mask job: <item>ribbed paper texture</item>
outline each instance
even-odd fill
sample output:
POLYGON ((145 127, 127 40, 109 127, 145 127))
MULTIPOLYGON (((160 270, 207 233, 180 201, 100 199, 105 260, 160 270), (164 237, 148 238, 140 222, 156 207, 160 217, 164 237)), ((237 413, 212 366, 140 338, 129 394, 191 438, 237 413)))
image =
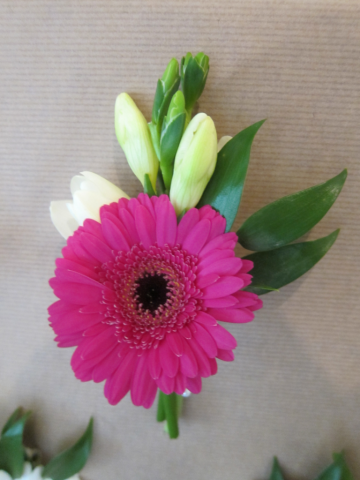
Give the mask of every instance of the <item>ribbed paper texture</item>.
POLYGON ((174 1, 81 1, 1 0, 0 5, 0 217, 1 253, 0 424, 20 404, 35 411, 28 437, 50 457, 78 436, 92 414, 95 418, 94 452, 83 474, 84 479, 131 480, 208 480, 266 479, 275 453, 293 478, 313 478, 330 460, 330 453, 344 448, 356 478, 360 476, 360 435, 359 208, 359 150, 360 6, 358 1, 174 1), (238 340, 235 363, 220 363, 218 375, 204 381, 203 393, 186 401, 179 440, 170 441, 155 420, 155 406, 150 411, 132 406, 128 397, 115 407, 108 406, 99 384, 77 382, 69 365, 72 349, 57 349, 47 322, 47 308, 55 299, 47 283, 64 242, 49 221, 49 200, 69 198, 69 178, 86 169, 107 177, 133 196, 140 192, 140 185, 131 173, 115 137, 112 112, 117 94, 128 91, 149 119, 157 80, 171 57, 204 50, 210 57, 210 75, 198 109, 212 115, 219 135, 233 135, 253 122, 268 118, 255 138, 242 206, 234 228, 258 208, 280 197, 324 181, 348 167, 350 176, 336 204, 307 238, 315 239, 341 227, 340 237, 329 253, 312 271, 286 289, 264 296, 264 308, 251 324, 228 327, 238 340))

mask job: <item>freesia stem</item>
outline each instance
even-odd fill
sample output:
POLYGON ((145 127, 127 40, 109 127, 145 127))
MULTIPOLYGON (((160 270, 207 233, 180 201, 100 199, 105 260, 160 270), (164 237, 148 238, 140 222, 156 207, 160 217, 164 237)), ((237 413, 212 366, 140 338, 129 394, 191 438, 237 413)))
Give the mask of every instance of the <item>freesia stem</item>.
POLYGON ((177 402, 176 393, 171 393, 169 396, 160 391, 160 395, 163 399, 163 404, 164 406, 168 429, 169 433, 169 437, 173 439, 177 438, 179 435, 178 421, 178 417, 177 402))
POLYGON ((162 392, 160 390, 159 395, 158 402, 157 417, 157 421, 160 422, 166 420, 165 410, 162 392))

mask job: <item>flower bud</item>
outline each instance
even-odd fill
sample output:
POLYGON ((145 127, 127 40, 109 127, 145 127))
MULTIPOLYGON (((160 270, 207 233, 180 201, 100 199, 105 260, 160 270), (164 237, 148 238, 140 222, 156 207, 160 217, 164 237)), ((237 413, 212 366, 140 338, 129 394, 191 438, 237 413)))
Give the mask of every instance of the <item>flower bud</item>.
POLYGON ((203 92, 209 70, 209 57, 200 51, 194 58, 190 52, 182 59, 181 66, 181 79, 182 89, 184 93, 186 105, 186 109, 190 114, 196 102, 203 92))
POLYGON ((178 89, 180 83, 179 66, 178 62, 174 57, 169 63, 161 79, 158 80, 158 82, 154 100, 152 115, 152 122, 155 124, 162 124, 163 118, 169 106, 169 104, 174 94, 178 89))
POLYGON ((82 172, 82 175, 77 175, 73 177, 70 184, 70 188, 73 200, 52 201, 50 205, 50 211, 52 222, 59 232, 65 239, 72 235, 77 228, 82 225, 86 219, 92 219, 100 222, 100 208, 104 205, 116 202, 121 198, 130 198, 122 190, 112 183, 104 178, 92 172, 82 172))
POLYGON ((200 199, 214 171, 217 157, 217 136, 215 126, 213 121, 210 117, 203 113, 199 113, 190 122, 182 138, 175 158, 174 169, 170 192, 170 199, 174 207, 177 214, 196 206, 200 199))
POLYGON ((152 185, 155 191, 156 185, 156 181, 159 163, 151 140, 149 128, 145 118, 134 102, 128 94, 122 93, 117 98, 115 106, 115 129, 117 138, 125 153, 128 162, 133 172, 142 184, 144 183, 145 174, 148 174, 152 185))

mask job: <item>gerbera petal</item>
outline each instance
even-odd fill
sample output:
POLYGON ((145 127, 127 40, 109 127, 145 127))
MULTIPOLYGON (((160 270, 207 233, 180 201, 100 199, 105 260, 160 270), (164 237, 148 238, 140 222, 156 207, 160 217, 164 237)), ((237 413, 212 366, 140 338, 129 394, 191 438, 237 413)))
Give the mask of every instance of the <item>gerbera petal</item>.
POLYGON ((218 348, 218 351, 217 358, 221 360, 229 362, 234 360, 234 352, 233 354, 232 350, 225 350, 218 348))
POLYGON ((211 285, 218 281, 220 278, 220 276, 216 273, 211 273, 211 274, 204 276, 200 277, 198 274, 197 279, 197 284, 198 288, 202 289, 211 285))
POLYGON ((199 272, 198 277, 202 278, 203 277, 215 273, 219 275, 234 275, 238 273, 242 265, 242 259, 235 257, 229 258, 224 258, 220 260, 216 261, 209 265, 205 267, 199 272))
POLYGON ((174 390, 178 395, 182 395, 185 392, 186 388, 186 377, 180 372, 179 371, 175 378, 175 383, 174 390))
POLYGON ((172 351, 176 356, 180 357, 183 353, 184 349, 183 344, 183 342, 179 333, 175 332, 166 335, 166 341, 172 351))
POLYGON ((217 346, 213 338, 203 326, 197 322, 193 322, 191 325, 195 326, 196 328, 192 330, 193 335, 198 344, 200 345, 206 354, 210 358, 214 358, 217 354, 217 346))
POLYGON ((162 367, 164 374, 169 377, 173 377, 177 374, 179 367, 179 359, 173 352, 170 348, 167 341, 165 339, 159 346, 158 351, 159 349, 159 355, 160 363, 162 367))
POLYGON ((186 235, 183 241, 183 249, 194 255, 198 254, 199 252, 205 244, 208 238, 210 231, 211 223, 209 219, 204 219, 197 223, 187 236, 186 235))
POLYGON ((86 266, 74 261, 66 259, 67 258, 58 258, 55 263, 57 267, 63 269, 72 271, 80 273, 86 276, 95 280, 98 280, 98 274, 94 270, 89 268, 86 266))
POLYGON ((253 263, 252 261, 248 260, 242 259, 242 267, 241 271, 242 273, 246 273, 253 269, 254 264, 253 263))
POLYGON ((210 327, 206 326, 205 327, 213 338, 219 349, 230 350, 236 348, 237 342, 235 338, 228 331, 218 324, 218 325, 214 327, 210 327))
POLYGON ((160 376, 162 371, 159 358, 159 349, 157 348, 152 348, 149 353, 148 358, 148 362, 149 372, 151 376, 154 380, 158 379, 160 376))
POLYGON ((102 229, 104 236, 108 243, 114 250, 119 251, 129 251, 130 249, 129 244, 126 239, 122 232, 112 221, 107 218, 102 218, 102 229))
POLYGON ((225 308, 221 308, 217 309, 211 308, 213 309, 209 309, 209 313, 217 319, 217 320, 232 323, 247 323, 253 320, 254 314, 249 310, 245 308, 239 309, 225 308))
POLYGON ((189 341, 184 339, 183 341, 184 345, 184 352, 180 359, 180 372, 184 374, 185 376, 190 378, 195 377, 198 373, 198 365, 194 353, 189 344, 189 341))
POLYGON ((133 215, 125 208, 120 208, 120 205, 118 211, 119 217, 123 224, 126 225, 127 232, 130 238, 132 245, 140 242, 140 238, 137 231, 135 224, 135 221, 133 215))
POLYGON ((111 326, 107 326, 107 327, 102 333, 98 335, 94 338, 89 339, 86 343, 84 348, 82 352, 82 358, 87 359, 92 358, 90 357, 96 356, 107 350, 110 350, 117 343, 117 339, 115 335, 115 327, 111 326))
POLYGON ((97 313, 93 314, 83 314, 78 311, 74 311, 64 315, 56 320, 51 322, 53 328, 55 333, 59 335, 64 334, 66 335, 85 330, 98 323, 104 318, 97 313))
POLYGON ((231 232, 229 232, 222 235, 220 235, 207 243, 204 247, 199 253, 199 257, 202 258, 208 253, 215 249, 221 249, 228 248, 226 244, 232 244, 234 241, 236 244, 238 238, 235 233, 231 232))
POLYGON ((177 234, 177 223, 176 214, 173 206, 168 200, 166 196, 160 196, 155 208, 156 214, 156 233, 157 243, 159 246, 163 246, 167 244, 173 246, 175 245, 177 234))
POLYGON ((203 305, 208 308, 224 308, 233 306, 238 304, 238 299, 234 296, 237 294, 235 294, 224 297, 218 298, 212 298, 206 299, 203 301, 203 305))
POLYGON ((94 366, 92 374, 92 378, 94 382, 99 383, 105 380, 110 377, 113 373, 119 366, 122 360, 118 354, 118 350, 117 345, 104 359, 94 366))
POLYGON ((168 395, 172 393, 174 391, 175 383, 175 378, 166 376, 165 373, 161 373, 163 374, 156 381, 156 383, 162 392, 168 395))
POLYGON ((197 209, 193 208, 186 212, 185 214, 180 221, 178 227, 177 242, 181 245, 188 233, 199 221, 199 212, 197 209))
POLYGON ((200 375, 193 378, 187 378, 186 381, 186 388, 191 392, 194 394, 197 394, 201 392, 202 384, 201 376, 200 375))
POLYGON ((147 209, 142 205, 136 206, 135 215, 135 222, 138 234, 141 241, 145 248, 148 248, 156 242, 156 228, 154 219, 147 209))
POLYGON ((224 217, 223 217, 219 214, 212 220, 211 224, 211 228, 208 240, 209 242, 218 236, 224 233, 226 228, 226 221, 224 217))
POLYGON ((192 339, 189 343, 197 361, 198 367, 198 371, 201 376, 202 377, 206 378, 210 376, 211 375, 211 371, 208 357, 202 348, 199 344, 196 339, 192 339))
POLYGON ((207 313, 205 312, 199 311, 201 312, 197 312, 197 316, 195 318, 196 322, 204 325, 215 326, 217 325, 217 323, 216 319, 207 313))
POLYGON ((137 357, 137 353, 135 350, 131 350, 125 357, 122 357, 122 361, 115 372, 113 374, 106 382, 104 392, 106 397, 111 405, 117 404, 128 392, 130 388, 132 376, 136 365, 137 357))
POLYGON ((243 287, 244 283, 242 279, 234 276, 221 277, 216 283, 215 283, 203 289, 203 299, 212 298, 218 298, 230 295, 243 287))
POLYGON ((49 280, 49 284, 53 289, 55 295, 59 298, 72 304, 83 305, 96 301, 100 301, 102 298, 102 291, 100 288, 88 285, 84 285, 76 283, 65 282, 61 281, 55 277, 49 280))
POLYGON ((155 382, 150 376, 148 369, 148 363, 147 353, 149 352, 145 352, 138 358, 137 363, 132 380, 131 389, 131 398, 134 405, 139 406, 143 405, 147 399, 148 382, 155 382))
POLYGON ((204 257, 200 258, 200 260, 198 266, 199 271, 200 271, 213 263, 222 259, 234 257, 234 251, 230 249, 220 250, 222 249, 214 249, 206 254, 204 257))
POLYGON ((248 292, 241 290, 240 291, 233 294, 234 298, 237 300, 236 307, 237 308, 250 307, 248 306, 256 305, 260 300, 257 295, 251 292, 248 292))
POLYGON ((90 234, 86 233, 82 233, 80 236, 80 240, 83 247, 96 259, 103 264, 114 259, 111 248, 103 242, 96 237, 90 234))

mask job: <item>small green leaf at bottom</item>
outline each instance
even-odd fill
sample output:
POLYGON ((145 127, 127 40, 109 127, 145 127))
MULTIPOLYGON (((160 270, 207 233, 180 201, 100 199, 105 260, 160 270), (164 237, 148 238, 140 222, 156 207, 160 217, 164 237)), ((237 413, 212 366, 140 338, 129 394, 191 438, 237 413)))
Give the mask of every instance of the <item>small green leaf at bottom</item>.
POLYGON ((273 289, 278 289, 294 281, 309 270, 324 256, 334 243, 340 230, 338 229, 329 235, 314 241, 298 243, 289 245, 265 252, 259 252, 243 257, 254 262, 254 268, 250 272, 253 277, 252 284, 243 289, 260 295, 270 292, 263 289, 264 285, 273 289))
POLYGON ((284 480, 284 478, 282 474, 278 460, 276 457, 274 457, 272 470, 271 473, 269 480, 284 480))
POLYGON ((42 473, 42 478, 50 478, 53 480, 65 480, 79 472, 85 465, 91 451, 93 424, 93 419, 91 418, 86 430, 79 440, 71 447, 50 460, 50 461, 45 467, 42 473))

